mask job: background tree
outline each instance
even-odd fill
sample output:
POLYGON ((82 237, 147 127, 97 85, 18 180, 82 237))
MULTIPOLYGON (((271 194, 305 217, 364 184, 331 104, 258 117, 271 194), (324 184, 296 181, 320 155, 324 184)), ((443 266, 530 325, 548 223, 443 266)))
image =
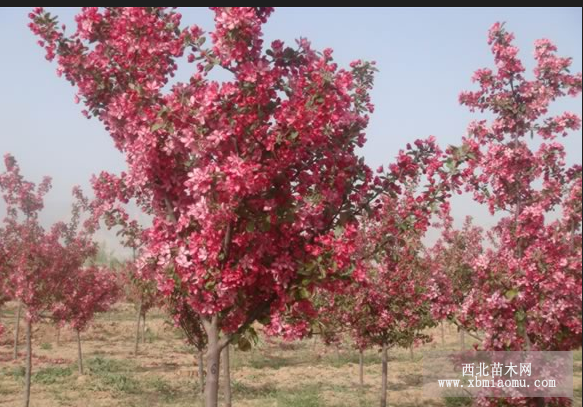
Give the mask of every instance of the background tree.
MULTIPOLYGON (((4 229, 0 226, 0 306, 1 306, 10 299, 7 285, 9 268, 8 270, 8 263, 9 253, 5 244, 6 238, 4 235, 4 229)), ((5 330, 4 326, 0 323, 0 338, 1 338, 5 330)))
MULTIPOLYGON (((47 232, 39 223, 38 216, 44 205, 42 200, 50 188, 50 178, 46 177, 38 186, 31 182, 25 180, 16 161, 12 155, 5 155, 4 162, 6 170, 0 174, 0 190, 6 205, 7 214, 4 221, 3 245, 8 249, 8 258, 5 258, 4 268, 7 272, 7 278, 4 283, 10 297, 22 304, 25 310, 26 338, 26 355, 23 406, 28 407, 30 400, 30 393, 32 362, 32 324, 40 320, 43 314, 49 311, 62 293, 62 287, 66 279, 68 254, 60 242, 62 229, 58 226, 47 232)), ((17 318, 16 324, 17 328, 19 323, 17 318)))
POLYGON ((433 269, 432 274, 433 290, 431 295, 433 316, 438 320, 446 319, 454 323, 460 331, 461 347, 463 351, 465 347, 465 333, 469 330, 471 335, 479 339, 475 332, 476 328, 472 326, 470 321, 460 318, 461 308, 466 298, 475 286, 474 271, 473 267, 477 259, 483 252, 483 229, 474 225, 471 217, 467 217, 461 229, 456 230, 453 225, 453 218, 448 214, 443 214, 443 223, 439 225, 442 229, 441 236, 428 252, 433 269))
MULTIPOLYGON (((580 117, 568 112, 553 116, 548 113, 552 102, 567 95, 576 96, 581 93, 581 73, 570 74, 571 59, 557 56, 555 46, 547 39, 535 41, 534 79, 525 78, 525 70, 513 42, 514 36, 498 23, 490 29, 489 39, 497 70, 483 69, 476 71, 473 78, 480 86, 480 90, 461 93, 460 102, 473 110, 489 112, 493 117, 491 123, 484 120, 471 123, 464 142, 472 152, 467 169, 468 189, 479 203, 487 204, 492 214, 502 217, 492 231, 496 243, 474 262, 476 283, 462 307, 462 317, 484 332, 483 348, 489 350, 571 350, 581 347, 581 241, 580 204, 573 201, 581 189, 581 166, 566 167, 564 146, 558 139, 580 128, 580 117), (556 210, 564 214, 554 221, 556 210)), ((535 398, 526 400, 491 400, 489 404, 514 403, 525 405, 563 405, 570 401, 535 398)))
POLYGON ((115 272, 102 267, 88 266, 73 270, 67 282, 66 293, 61 301, 53 307, 53 315, 57 322, 69 324, 76 333, 78 349, 78 366, 79 374, 84 374, 80 335, 82 331, 86 330, 96 313, 106 312, 119 298, 120 291, 115 272))
POLYGON ((388 368, 388 349, 394 346, 409 348, 416 343, 432 340, 422 331, 436 324, 431 313, 431 267, 425 252, 423 241, 436 211, 448 212, 451 191, 459 187, 460 176, 457 169, 464 157, 463 151, 451 148, 446 154, 437 146, 434 137, 424 140, 419 140, 400 152, 395 164, 391 165, 381 180, 390 179, 389 188, 371 203, 371 213, 361 219, 360 227, 352 236, 342 235, 343 239, 333 244, 336 258, 332 265, 345 264, 357 269, 353 273, 355 279, 333 302, 348 305, 350 312, 340 312, 344 325, 348 326, 357 345, 361 350, 373 345, 382 348, 382 375, 381 406, 387 406, 388 368))

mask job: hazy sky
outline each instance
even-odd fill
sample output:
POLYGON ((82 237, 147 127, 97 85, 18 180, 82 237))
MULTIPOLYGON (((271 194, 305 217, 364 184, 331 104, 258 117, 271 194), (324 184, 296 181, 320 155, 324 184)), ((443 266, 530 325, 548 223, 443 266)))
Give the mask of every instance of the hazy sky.
MULTIPOLYGON (((416 138, 435 135, 442 146, 459 143, 467 125, 475 116, 457 103, 459 92, 473 87, 469 79, 475 69, 493 65, 486 39, 487 30, 496 21, 505 21, 509 30, 514 31, 527 69, 532 69, 533 40, 546 37, 558 44, 560 54, 573 57, 573 71, 581 72, 582 50, 582 8, 542 8, 394 9, 362 8, 278 8, 265 26, 265 39, 269 42, 277 38, 291 44, 298 37, 307 37, 316 49, 333 48, 335 59, 344 66, 354 59, 376 60, 379 68, 372 97, 376 107, 368 132, 368 142, 362 153, 372 167, 391 162, 400 148, 416 138)), ((37 182, 44 174, 53 176, 53 189, 48 198, 43 220, 48 224, 66 216, 70 203, 70 188, 77 183, 88 190, 90 174, 105 170, 118 172, 125 167, 122 156, 115 149, 110 138, 96 119, 87 120, 80 114, 81 106, 73 103, 74 90, 65 80, 55 75, 55 65, 48 63, 27 26, 29 8, 0 8, 0 77, 2 81, 0 104, 0 154, 11 153, 16 156, 26 176, 37 182)), ((454 203, 457 219, 470 214, 486 225, 493 223, 485 210, 462 198, 454 203)), ((196 23, 208 31, 212 28, 212 11, 200 8, 182 8, 184 24, 196 23)), ((581 132, 566 140, 569 162, 581 162, 581 132)), ((72 32, 75 8, 50 8, 72 32)), ((581 98, 565 100, 556 110, 569 110, 581 115, 582 106, 581 98)), ((185 69, 179 71, 178 79, 187 80, 189 72, 185 69)))

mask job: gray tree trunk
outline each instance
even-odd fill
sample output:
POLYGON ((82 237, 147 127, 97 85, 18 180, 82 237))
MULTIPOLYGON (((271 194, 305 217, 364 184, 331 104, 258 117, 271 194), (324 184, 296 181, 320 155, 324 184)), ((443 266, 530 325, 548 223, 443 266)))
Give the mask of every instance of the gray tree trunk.
POLYGON ((359 383, 361 391, 365 390, 364 389, 364 353, 361 349, 359 352, 359 383))
POLYGON ((141 301, 138 307, 137 319, 136 334, 135 341, 134 354, 137 355, 138 353, 139 348, 140 332, 140 323, 142 315, 141 316, 142 307, 142 303, 141 301))
POLYGON ((205 385, 204 374, 204 354, 203 350, 199 350, 198 363, 198 370, 199 380, 200 390, 201 394, 204 394, 205 385))
POLYGON ((76 330, 77 341, 78 353, 78 370, 80 375, 84 375, 83 360, 81 342, 80 331, 76 330))
POLYGON ((230 361, 230 346, 228 345, 223 349, 224 358, 223 362, 224 368, 224 386, 225 407, 232 407, 232 395, 231 384, 230 361))
POLYGON ((146 315, 145 311, 142 315, 142 333, 141 340, 142 344, 145 344, 146 340, 146 315))
POLYGON ((24 388, 23 407, 29 407, 30 400, 31 382, 32 358, 32 328, 31 323, 28 319, 26 322, 26 356, 25 367, 24 388))
POLYGON ((382 351, 382 378, 381 401, 381 407, 388 407, 387 401, 388 385, 388 348, 386 344, 383 344, 382 351))
POLYGON ((17 361, 18 355, 18 345, 20 326, 20 320, 22 308, 22 303, 20 302, 19 301, 15 318, 15 329, 14 338, 13 359, 17 361))
POLYGON ((218 319, 215 315, 211 321, 206 321, 204 325, 208 340, 206 359, 206 370, 205 397, 206 407, 218 407, 219 378, 220 374, 220 358, 221 352, 219 340, 219 334, 218 319))

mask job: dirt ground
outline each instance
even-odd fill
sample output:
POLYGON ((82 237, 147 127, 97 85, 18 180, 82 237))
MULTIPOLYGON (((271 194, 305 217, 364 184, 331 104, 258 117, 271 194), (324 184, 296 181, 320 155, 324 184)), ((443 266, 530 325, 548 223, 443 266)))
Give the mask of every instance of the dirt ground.
MULTIPOLYGON (((112 312, 99 316, 88 331, 82 334, 85 374, 80 376, 77 369, 77 345, 73 332, 65 328, 61 331, 58 345, 56 328, 47 324, 36 324, 33 333, 33 377, 31 407, 77 406, 82 407, 135 407, 161 406, 176 407, 201 405, 196 354, 184 342, 179 331, 169 324, 161 312, 155 311, 148 315, 145 343, 141 344, 138 356, 133 355, 135 328, 135 311, 131 304, 118 304, 112 312)), ((263 337, 258 346, 249 352, 234 351, 231 358, 232 368, 233 406, 239 407, 366 407, 379 405, 381 365, 379 353, 371 350, 365 354, 365 391, 359 391, 358 354, 350 348, 328 348, 313 339, 291 343, 263 337)), ((389 404, 396 407, 439 406, 466 406, 470 399, 426 399, 421 396, 421 358, 424 351, 431 350, 460 349, 459 335, 453 327, 446 326, 445 344, 441 342, 441 328, 433 329, 434 342, 414 350, 413 357, 408 349, 394 349, 390 351, 389 374, 389 404)), ((24 367, 24 348, 21 337, 20 352, 17 362, 12 360, 12 329, 15 309, 14 304, 9 304, 0 309, 0 321, 8 328, 0 343, 0 407, 20 406, 24 367)), ((574 382, 576 399, 574 405, 581 406, 581 351, 576 353, 574 382)), ((471 345, 471 339, 466 336, 466 343, 471 345)))

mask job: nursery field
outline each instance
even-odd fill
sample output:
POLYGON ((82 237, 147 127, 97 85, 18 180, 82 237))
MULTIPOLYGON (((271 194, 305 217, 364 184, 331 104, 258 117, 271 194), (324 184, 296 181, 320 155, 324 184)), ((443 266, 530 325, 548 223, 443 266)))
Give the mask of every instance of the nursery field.
POLYGON ((411 9, 333 9, 320 14, 312 9, 253 7, 178 8, 174 7, 95 7, 0 9, 0 47, 7 63, 0 65, 8 89, 0 139, 0 401, 0 407, 192 407, 582 407, 583 171, 581 151, 581 9, 510 11, 411 9), (63 88, 46 69, 73 85, 63 88), (79 113, 93 124, 80 124, 79 113))
MULTIPOLYGON (((36 324, 33 335, 33 370, 31 407, 77 406, 92 407, 172 406, 176 407, 200 405, 197 358, 189 347, 185 345, 180 332, 167 323, 163 314, 155 310, 148 315, 145 339, 138 356, 133 355, 135 328, 135 312, 132 305, 120 303, 107 313, 100 316, 82 338, 86 374, 78 375, 76 338, 70 330, 63 329, 58 346, 56 328, 46 324, 36 324)), ((370 350, 365 356, 365 391, 359 391, 359 376, 358 353, 346 347, 327 347, 313 339, 297 342, 288 342, 262 337, 259 344, 250 352, 235 351, 231 355, 233 396, 233 405, 239 407, 353 407, 378 405, 381 379, 381 362, 379 353, 370 350)), ((435 341, 414 350, 392 349, 389 358, 389 405, 401 407, 432 406, 464 406, 466 400, 423 399, 420 388, 423 351, 439 349, 457 349, 461 346, 459 336, 454 327, 446 326, 443 346, 440 327, 430 330, 435 341)), ((24 374, 24 350, 22 344, 18 362, 13 362, 11 336, 8 331, 0 350, 0 406, 19 406, 21 402, 22 379, 24 374)), ((575 406, 581 406, 581 350, 575 353, 575 406)), ((15 312, 14 304, 9 304, 2 309, 0 320, 9 327, 15 312)), ((466 344, 471 344, 471 338, 466 337, 466 344)))

